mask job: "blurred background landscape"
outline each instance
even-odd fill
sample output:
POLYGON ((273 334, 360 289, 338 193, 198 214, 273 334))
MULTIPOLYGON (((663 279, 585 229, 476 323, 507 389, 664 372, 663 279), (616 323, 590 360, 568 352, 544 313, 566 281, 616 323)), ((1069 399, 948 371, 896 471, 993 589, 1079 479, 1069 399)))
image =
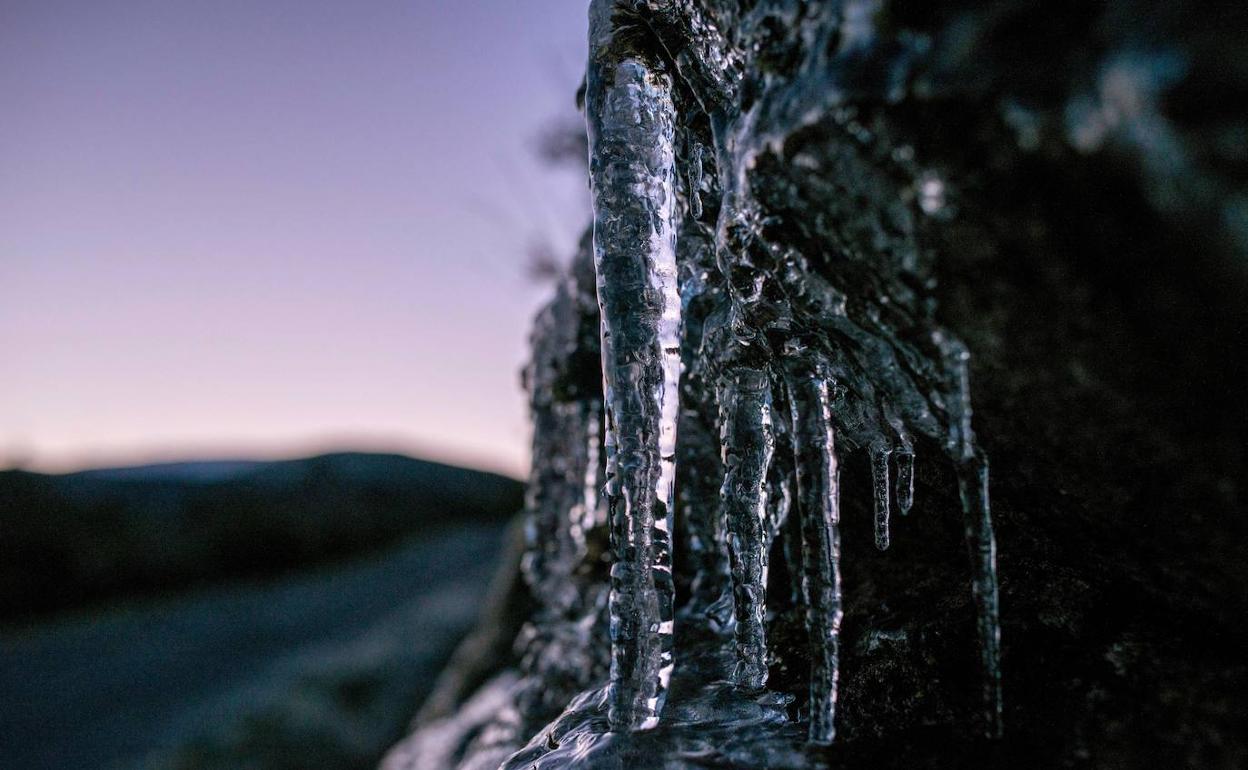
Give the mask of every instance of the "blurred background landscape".
POLYGON ((584 2, 557 0, 528 4, 380 0, 359 8, 331 2, 5 0, 0 6, 0 269, 0 768, 370 768, 402 731, 446 659, 479 614, 521 499, 530 436, 518 373, 527 355, 529 319, 550 288, 540 279, 573 248, 587 213, 574 94, 584 65, 584 2))
POLYGON ((1 765, 5 767, 367 767, 397 737, 454 646, 475 619, 498 558, 507 521, 521 506, 521 485, 509 478, 396 456, 353 453, 277 462, 198 462, 88 471, 56 476, 17 471, 0 472, 0 587, 0 689, 1 765))

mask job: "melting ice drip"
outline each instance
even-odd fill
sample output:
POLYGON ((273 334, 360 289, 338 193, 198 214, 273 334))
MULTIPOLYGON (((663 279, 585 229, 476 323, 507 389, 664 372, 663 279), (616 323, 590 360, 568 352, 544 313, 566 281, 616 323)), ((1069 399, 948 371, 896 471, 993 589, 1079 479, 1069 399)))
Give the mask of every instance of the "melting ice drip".
MULTIPOLYGON (((739 686, 761 689, 767 681, 765 615, 767 557, 772 539, 787 536, 786 551, 800 553, 799 597, 806 608, 812 663, 809 739, 823 744, 834 739, 841 612, 838 456, 861 447, 869 451, 877 547, 889 547, 892 501, 903 514, 912 507, 915 434, 941 444, 958 469, 980 637, 987 732, 1000 734, 1001 710, 997 581, 986 462, 971 433, 966 348, 944 329, 903 317, 926 333, 901 341, 889 309, 850 313, 848 306, 870 302, 840 289, 812 267, 812 255, 775 247, 762 234, 766 218, 750 187, 750 173, 763 153, 778 153, 792 134, 828 117, 844 122, 846 103, 858 98, 897 99, 908 63, 906 50, 880 55, 871 23, 872 2, 759 3, 729 39, 696 3, 673 0, 594 0, 590 12, 590 55, 585 98, 594 214, 593 249, 600 309, 611 549, 609 722, 613 731, 653 727, 659 719, 674 659, 672 540, 682 346, 695 326, 702 331, 696 360, 684 374, 715 384, 724 477, 717 514, 691 511, 685 518, 701 586, 731 585, 739 686), (716 176, 704 178, 702 145, 680 119, 681 86, 697 100, 685 106, 709 117, 716 176), (768 58, 781 41, 775 30, 797 31, 797 63, 779 66, 768 58), (700 221, 706 193, 720 197, 713 230, 700 221), (682 310, 700 298, 703 315, 682 325, 682 310), (798 526, 785 528, 791 490, 798 526), (697 240, 710 229, 713 247, 701 250, 697 240), (744 94, 742 72, 760 73, 744 94), (693 277, 677 288, 680 271, 693 277)), ((908 289, 890 284, 889 291, 909 301, 908 289)))

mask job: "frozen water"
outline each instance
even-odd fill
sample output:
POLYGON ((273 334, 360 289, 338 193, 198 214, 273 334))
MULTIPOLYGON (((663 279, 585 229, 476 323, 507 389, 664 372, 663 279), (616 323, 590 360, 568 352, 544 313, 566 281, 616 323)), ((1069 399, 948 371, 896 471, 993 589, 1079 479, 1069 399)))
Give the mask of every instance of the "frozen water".
POLYGON ((815 766, 816 747, 836 739, 842 620, 840 467, 852 453, 866 454, 876 547, 890 546, 893 507, 905 515, 913 507, 916 447, 935 463, 942 453, 959 478, 979 642, 986 733, 1000 735, 1002 710, 997 575, 986 460, 972 433, 967 347, 935 322, 916 224, 924 213, 951 216, 943 180, 918 168, 915 148, 883 144, 857 101, 895 102, 904 92, 909 66, 925 42, 888 40, 875 29, 876 3, 759 2, 740 13, 736 5, 670 0, 593 0, 590 11, 590 54, 585 95, 594 219, 592 237, 538 322, 528 379, 535 425, 533 469, 529 490, 530 539, 523 572, 538 606, 517 643, 520 679, 507 683, 507 707, 467 732, 456 759, 459 767, 815 766), (766 690, 772 661, 769 596, 784 598, 805 617, 804 657, 811 663, 806 701, 766 690), (885 203, 863 209, 854 191, 885 203), (786 583, 769 591, 769 578, 782 572, 786 583), (785 217, 786 237, 776 237, 775 223, 785 217))
POLYGON ((611 674, 607 692, 609 724, 617 729, 654 727, 661 711, 672 666, 674 589, 671 571, 671 537, 674 509, 675 448, 679 397, 681 303, 677 287, 675 120, 672 80, 661 61, 617 35, 612 3, 596 2, 591 6, 591 50, 586 90, 590 159, 590 185, 594 211, 593 246, 601 314, 603 370, 607 413, 607 480, 613 557, 610 598, 611 674))

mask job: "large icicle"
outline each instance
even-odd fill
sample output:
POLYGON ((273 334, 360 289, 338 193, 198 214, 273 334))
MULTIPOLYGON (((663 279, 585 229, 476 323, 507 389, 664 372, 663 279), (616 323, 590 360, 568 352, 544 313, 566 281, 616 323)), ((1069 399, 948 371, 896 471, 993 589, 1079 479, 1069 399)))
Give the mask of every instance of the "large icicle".
POLYGON ((751 688, 762 688, 767 682, 767 654, 764 624, 771 522, 768 515, 768 496, 767 479, 774 448, 770 386, 770 379, 766 372, 754 369, 736 369, 724 376, 719 387, 721 438, 724 467, 724 478, 721 494, 721 507, 727 523, 735 600, 737 663, 734 678, 738 683, 751 688))
POLYGON ((677 417, 681 307, 678 294, 675 252, 675 116, 671 78, 660 61, 635 47, 627 34, 617 34, 613 0, 594 0, 590 9, 590 47, 586 99, 594 225, 594 249, 602 323, 602 350, 607 412, 608 484, 613 554, 610 601, 612 656, 608 698, 608 717, 612 730, 643 729, 656 725, 671 674, 674 588, 671 571, 672 498, 677 417))
POLYGON ((839 530, 839 480, 826 373, 817 368, 813 371, 790 371, 786 377, 792 416, 792 436, 796 469, 798 513, 801 521, 804 592, 807 605, 807 626, 811 644, 811 662, 809 739, 815 743, 831 743, 835 736, 835 718, 839 670, 839 632, 842 615, 842 605, 839 566, 840 553, 839 530))

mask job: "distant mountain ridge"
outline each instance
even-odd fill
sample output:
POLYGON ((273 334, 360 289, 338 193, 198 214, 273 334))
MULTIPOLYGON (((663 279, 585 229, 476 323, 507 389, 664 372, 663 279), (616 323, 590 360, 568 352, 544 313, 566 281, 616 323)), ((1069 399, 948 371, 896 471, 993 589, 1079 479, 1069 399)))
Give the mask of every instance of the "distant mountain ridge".
POLYGON ((142 481, 146 480, 215 482, 225 480, 254 470, 269 463, 253 460, 206 460, 202 461, 178 461, 89 469, 61 475, 85 478, 121 481, 142 481))
POLYGON ((504 521, 522 506, 522 484, 502 476, 399 455, 344 452, 291 460, 263 461, 233 459, 163 463, 52 475, 17 471, 0 471, 0 620, 79 605, 94 600, 162 591, 225 579, 262 576, 345 557, 463 521, 504 521))

